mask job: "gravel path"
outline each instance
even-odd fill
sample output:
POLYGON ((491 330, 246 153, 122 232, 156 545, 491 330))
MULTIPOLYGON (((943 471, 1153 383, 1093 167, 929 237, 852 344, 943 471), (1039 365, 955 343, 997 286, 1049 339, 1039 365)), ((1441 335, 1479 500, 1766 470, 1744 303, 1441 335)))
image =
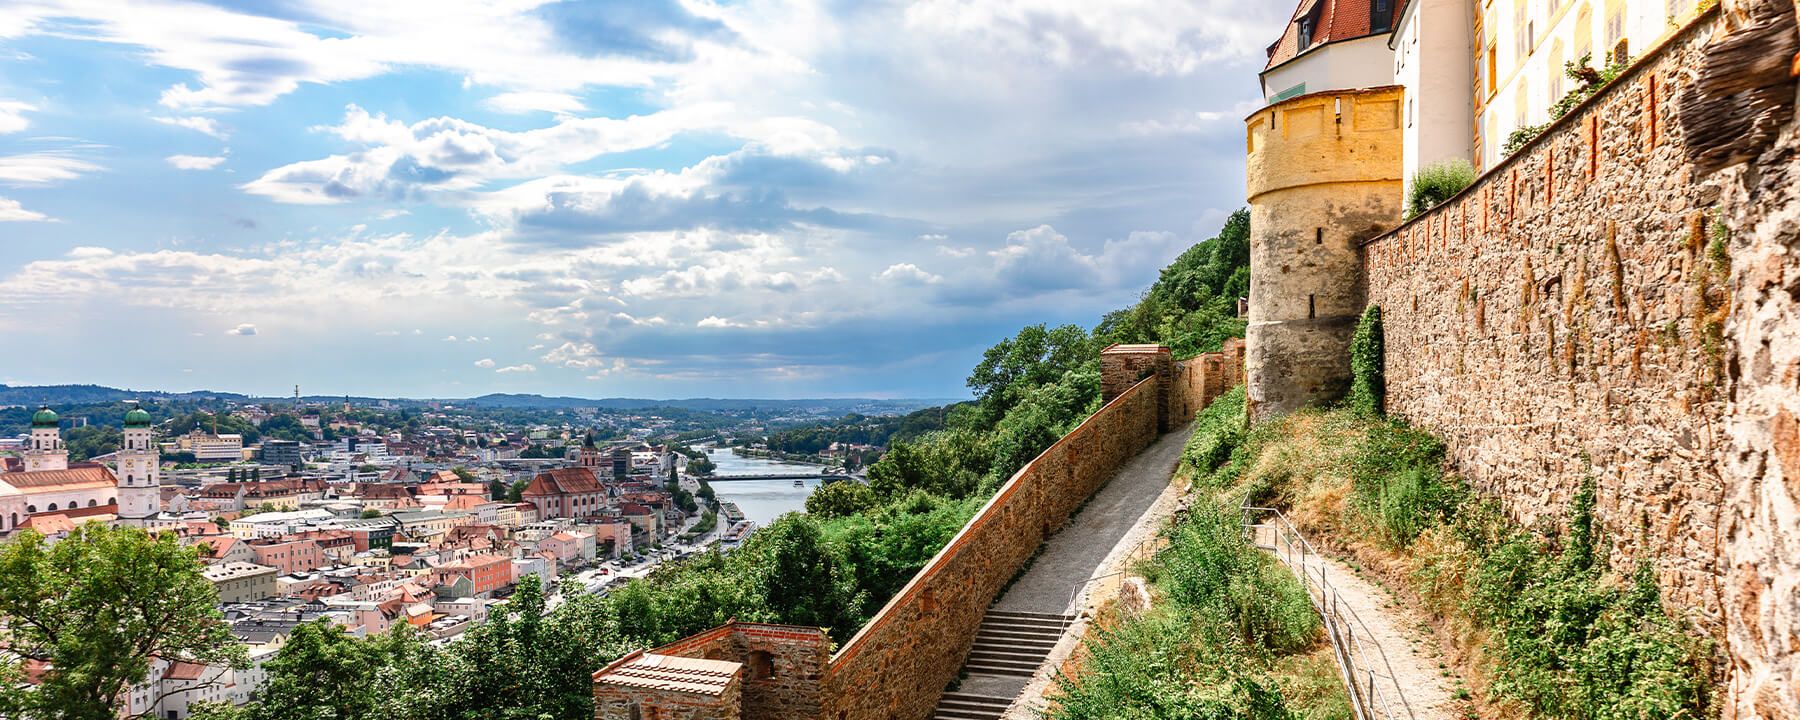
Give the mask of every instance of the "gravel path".
MULTIPOLYGON (((1324 564, 1329 581, 1360 623, 1353 623, 1356 634, 1376 640, 1381 652, 1374 645, 1364 644, 1364 651, 1378 674, 1386 675, 1390 666, 1395 683, 1385 688, 1398 688, 1398 692, 1387 690, 1392 717, 1401 720, 1457 720, 1464 717, 1468 703, 1455 697, 1458 684, 1448 659, 1443 655, 1431 630, 1419 616, 1387 590, 1353 571, 1347 564, 1332 558, 1311 555, 1306 565, 1315 578, 1320 564, 1324 564)), ((1381 712, 1380 700, 1375 700, 1378 718, 1381 712)))

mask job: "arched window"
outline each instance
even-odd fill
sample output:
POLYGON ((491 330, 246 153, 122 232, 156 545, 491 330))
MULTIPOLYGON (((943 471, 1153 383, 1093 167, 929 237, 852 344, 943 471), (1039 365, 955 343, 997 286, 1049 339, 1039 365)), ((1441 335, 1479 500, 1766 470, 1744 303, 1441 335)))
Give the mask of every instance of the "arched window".
MULTIPOLYGON (((1625 38, 1625 0, 1606 0, 1606 18, 1605 22, 1606 44, 1609 48, 1616 46, 1625 38)), ((1616 57, 1610 57, 1605 60, 1608 65, 1621 60, 1616 57)))
POLYGON ((58 510, 58 503, 51 503, 48 507, 49 512, 54 512, 58 510))
POLYGON ((93 499, 89 499, 87 506, 89 507, 93 507, 97 506, 97 501, 93 499))
POLYGON ((28 505, 27 510, 28 514, 34 513, 38 512, 36 505, 28 505))
POLYGON ((19 517, 17 513, 12 513, 10 527, 16 528, 20 522, 19 517))

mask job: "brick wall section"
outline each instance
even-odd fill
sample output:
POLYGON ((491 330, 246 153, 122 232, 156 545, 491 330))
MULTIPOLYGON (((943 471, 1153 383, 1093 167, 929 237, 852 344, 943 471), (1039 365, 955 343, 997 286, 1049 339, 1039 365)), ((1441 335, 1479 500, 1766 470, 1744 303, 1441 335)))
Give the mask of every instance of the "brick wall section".
POLYGON ((745 718, 817 718, 820 712, 819 690, 830 659, 830 639, 820 628, 734 622, 656 649, 652 653, 686 657, 729 660, 745 665, 746 671, 742 684, 742 707, 745 718), (768 665, 755 662, 755 653, 767 653, 768 665))
POLYGON ((1239 337, 1225 340, 1221 352, 1208 353, 1176 362, 1169 400, 1171 416, 1178 423, 1185 423, 1221 395, 1244 382, 1245 354, 1245 341, 1239 337))
POLYGON ((1656 49, 1623 77, 1450 202, 1363 246, 1370 302, 1383 308, 1389 409, 1445 438, 1453 464, 1475 485, 1499 497, 1521 521, 1560 521, 1584 476, 1599 481, 1598 516, 1612 543, 1615 566, 1655 561, 1667 608, 1726 641, 1726 717, 1800 717, 1794 678, 1800 667, 1800 534, 1799 451, 1781 476, 1782 433, 1794 436, 1792 415, 1800 410, 1800 243, 1800 200, 1794 188, 1800 140, 1790 125, 1782 145, 1751 164, 1704 176, 1686 163, 1678 97, 1691 90, 1709 43, 1727 31, 1727 21, 1712 11, 1656 49), (1716 270, 1707 252, 1715 210, 1733 227, 1728 269, 1716 270))
POLYGON ((1157 414, 1162 400, 1159 380, 1153 376, 1135 384, 1013 476, 956 537, 867 625, 832 658, 824 689, 824 720, 923 720, 930 716, 947 683, 954 678, 968 652, 986 608, 1047 537, 1122 465, 1158 438, 1157 414))
POLYGON ((1102 352, 1102 400, 1108 402, 1152 374, 1167 378, 1166 391, 1161 393, 1159 412, 1159 431, 1168 432, 1186 423, 1216 398, 1244 381, 1245 341, 1241 338, 1231 338, 1224 342, 1222 350, 1176 361, 1168 348, 1156 345, 1113 345, 1102 352))

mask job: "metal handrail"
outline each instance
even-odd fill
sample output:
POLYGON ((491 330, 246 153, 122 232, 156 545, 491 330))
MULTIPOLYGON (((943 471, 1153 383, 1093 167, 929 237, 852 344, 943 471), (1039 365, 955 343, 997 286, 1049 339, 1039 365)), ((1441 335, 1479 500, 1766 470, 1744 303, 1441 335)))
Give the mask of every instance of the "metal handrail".
POLYGON ((1278 508, 1252 507, 1246 502, 1241 507, 1241 521, 1246 541, 1257 547, 1269 550, 1301 580, 1315 609, 1319 614, 1339 665, 1341 676, 1358 720, 1395 720, 1415 717, 1396 678, 1387 655, 1355 610, 1342 601, 1339 591, 1332 585, 1325 559, 1278 508), (1264 528, 1273 535, 1271 545, 1261 545, 1259 533, 1264 528), (1379 672, 1368 651, 1372 645, 1386 674, 1379 672), (1273 522, 1266 524, 1256 520, 1272 515, 1273 522), (1396 699, 1404 715, 1396 714, 1395 699, 1396 699), (1309 562, 1309 558, 1319 558, 1318 563, 1309 562))

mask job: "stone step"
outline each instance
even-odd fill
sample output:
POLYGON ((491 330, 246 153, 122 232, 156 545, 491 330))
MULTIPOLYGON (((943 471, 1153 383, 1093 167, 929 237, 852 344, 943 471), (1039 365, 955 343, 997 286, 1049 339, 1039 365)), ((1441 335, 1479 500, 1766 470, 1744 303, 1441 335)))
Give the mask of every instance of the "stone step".
POLYGON ((1060 621, 1066 624, 1073 621, 1073 615, 1034 612, 989 610, 984 617, 991 618, 1008 618, 1031 619, 1060 621))
POLYGON ((1038 634, 1054 636, 1060 636, 1069 626, 985 622, 977 627, 977 634, 987 632, 997 632, 1021 634, 1038 634))
POLYGON ((1050 653, 1037 650, 1013 650, 1013 648, 977 648, 968 652, 968 662, 995 661, 1022 662, 1032 662, 1040 665, 1050 653))
POLYGON ((981 674, 1030 677, 1034 675, 1041 662, 1016 663, 984 660, 982 661, 970 661, 966 663, 964 669, 971 674, 981 674))
POLYGON ((999 629, 987 629, 978 631, 974 644, 978 645, 990 642, 1001 643, 1017 642, 1022 643, 1039 643, 1046 642, 1053 645, 1063 636, 1064 631, 1050 631, 999 629))
POLYGON ((943 695, 933 717, 948 720, 997 720, 1011 704, 1013 699, 989 696, 951 692, 943 695))
POLYGON ((1070 626, 1072 622, 1026 618, 998 618, 988 617, 983 620, 980 627, 1042 629, 1054 631, 1059 631, 1070 626))

